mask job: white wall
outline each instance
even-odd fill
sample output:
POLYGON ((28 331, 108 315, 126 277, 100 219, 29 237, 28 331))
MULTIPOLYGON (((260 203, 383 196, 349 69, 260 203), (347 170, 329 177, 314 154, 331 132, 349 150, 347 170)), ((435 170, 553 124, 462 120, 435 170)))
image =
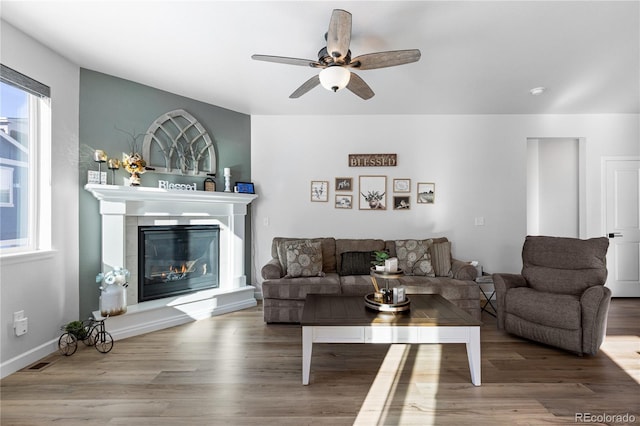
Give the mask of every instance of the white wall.
POLYGON ((578 139, 539 139, 538 174, 539 183, 538 190, 538 211, 539 223, 538 234, 545 235, 579 238, 578 187, 578 182, 579 172, 578 167, 579 143, 578 139))
POLYGON ((586 237, 603 236, 601 206, 601 156, 640 155, 639 115, 559 115, 397 116, 252 116, 252 174, 259 196, 253 207, 254 267, 256 280, 260 281, 260 267, 270 259, 270 240, 275 236, 332 236, 350 238, 368 237, 390 239, 447 236, 453 243, 453 256, 467 260, 478 260, 488 272, 518 272, 521 267, 520 253, 527 228, 526 200, 527 138, 568 137, 586 139, 586 237), (410 178, 412 186, 412 205, 409 211, 359 211, 356 202, 353 210, 335 209, 331 201, 334 197, 333 180, 339 176, 352 176, 387 175, 389 191, 392 178, 410 178), (347 155, 353 153, 397 153, 398 167, 376 168, 348 168, 347 155), (436 182, 436 201, 434 205, 415 205, 416 182, 436 182), (310 180, 329 180, 331 188, 329 203, 309 202, 310 180), (474 226, 476 217, 484 218, 484 226, 474 226))
POLYGON ((53 250, 44 255, 23 256, 0 260, 0 378, 5 376, 47 355, 56 349, 61 325, 78 317, 78 134, 79 68, 67 60, 27 36, 2 20, 0 27, 2 63, 51 87, 52 131, 52 240, 53 250), (13 311, 23 310, 28 318, 28 333, 18 338, 14 335, 12 323, 13 311))

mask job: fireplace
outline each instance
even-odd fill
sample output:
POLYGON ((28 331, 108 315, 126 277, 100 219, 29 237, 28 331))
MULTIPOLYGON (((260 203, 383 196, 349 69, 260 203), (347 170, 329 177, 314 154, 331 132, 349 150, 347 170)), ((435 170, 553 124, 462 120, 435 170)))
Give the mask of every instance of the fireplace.
POLYGON ((218 225, 173 225, 169 226, 138 226, 138 302, 142 302, 219 287, 219 264, 220 230, 218 225))

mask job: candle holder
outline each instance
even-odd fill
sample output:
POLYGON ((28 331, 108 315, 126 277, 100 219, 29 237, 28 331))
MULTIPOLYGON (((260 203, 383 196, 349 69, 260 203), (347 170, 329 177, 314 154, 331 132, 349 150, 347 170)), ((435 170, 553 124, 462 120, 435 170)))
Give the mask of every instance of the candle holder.
POLYGON ((231 192, 231 173, 230 168, 224 168, 225 187, 224 192, 231 192))
POLYGON ((99 168, 98 172, 101 173, 101 164, 107 161, 107 155, 105 151, 101 150, 95 150, 94 153, 94 161, 98 163, 99 168))
POLYGON ((108 160, 108 168, 113 171, 112 172, 112 184, 114 185, 116 184, 115 177, 115 171, 119 169, 120 167, 120 160, 116 158, 111 158, 109 159, 108 160))

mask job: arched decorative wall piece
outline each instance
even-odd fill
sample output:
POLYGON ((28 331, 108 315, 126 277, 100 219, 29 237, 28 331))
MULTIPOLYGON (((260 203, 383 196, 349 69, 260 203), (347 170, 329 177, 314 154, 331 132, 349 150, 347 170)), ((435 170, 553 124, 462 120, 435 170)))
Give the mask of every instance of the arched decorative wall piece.
POLYGON ((214 146, 211 138, 201 124, 190 114, 184 110, 178 109, 164 114, 157 118, 147 131, 143 141, 143 158, 147 161, 147 165, 154 168, 156 173, 180 174, 185 175, 204 176, 215 173, 217 169, 217 161, 214 146))

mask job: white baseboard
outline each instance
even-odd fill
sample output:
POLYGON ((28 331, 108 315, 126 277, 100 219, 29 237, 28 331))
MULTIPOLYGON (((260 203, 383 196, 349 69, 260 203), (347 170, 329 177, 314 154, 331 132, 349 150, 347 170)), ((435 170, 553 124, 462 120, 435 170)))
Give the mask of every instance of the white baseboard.
POLYGON ((3 378, 38 361, 46 357, 52 353, 58 350, 58 341, 59 337, 56 338, 28 351, 4 362, 0 364, 0 378, 3 378))

